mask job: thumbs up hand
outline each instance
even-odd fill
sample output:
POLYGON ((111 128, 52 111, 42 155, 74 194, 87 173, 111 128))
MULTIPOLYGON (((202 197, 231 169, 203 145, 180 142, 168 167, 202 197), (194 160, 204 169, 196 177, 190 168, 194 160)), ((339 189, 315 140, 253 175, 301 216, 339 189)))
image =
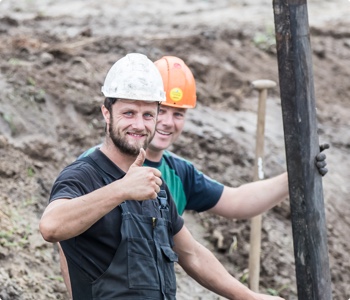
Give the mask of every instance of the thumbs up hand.
POLYGON ((139 154, 134 162, 130 167, 130 168, 137 167, 142 167, 146 157, 146 151, 142 148, 141 147, 139 154))
POLYGON ((160 191, 160 187, 162 183, 161 176, 161 172, 155 168, 147 167, 143 166, 146 156, 145 150, 142 147, 139 154, 134 162, 130 167, 124 178, 121 179, 122 184, 121 186, 126 195, 126 199, 142 201, 143 200, 154 199, 157 197, 157 193, 160 191))

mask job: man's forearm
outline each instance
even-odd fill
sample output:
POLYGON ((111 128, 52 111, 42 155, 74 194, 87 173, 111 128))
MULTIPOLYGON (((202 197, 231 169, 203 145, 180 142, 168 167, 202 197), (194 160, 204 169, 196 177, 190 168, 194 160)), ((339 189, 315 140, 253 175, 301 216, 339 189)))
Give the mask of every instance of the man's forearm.
POLYGON ((288 196, 288 176, 286 172, 280 175, 269 179, 257 181, 244 185, 239 188, 241 195, 239 198, 242 199, 241 205, 243 205, 242 210, 246 215, 242 218, 247 218, 255 216, 265 212, 275 206, 283 200, 288 196))
POLYGON ((174 251, 179 255, 179 263, 187 273, 201 285, 214 292, 229 299, 236 300, 255 300, 254 293, 228 273, 228 272, 224 267, 210 251, 199 243, 195 241, 186 227, 184 227, 175 237, 175 244, 174 251))
POLYGON ((288 176, 286 172, 281 175, 268 179, 245 184, 237 188, 227 187, 225 185, 223 193, 216 206, 213 207, 210 211, 221 216, 232 219, 245 219, 253 217, 266 211, 278 204, 288 196, 288 176))

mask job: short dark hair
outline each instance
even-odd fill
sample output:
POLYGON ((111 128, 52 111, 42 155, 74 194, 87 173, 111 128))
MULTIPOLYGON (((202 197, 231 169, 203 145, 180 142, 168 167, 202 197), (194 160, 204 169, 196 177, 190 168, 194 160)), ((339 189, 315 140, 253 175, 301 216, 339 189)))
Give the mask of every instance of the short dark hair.
POLYGON ((111 108, 114 103, 119 99, 115 98, 112 98, 106 97, 108 98, 105 98, 104 102, 104 106, 106 107, 108 111, 111 111, 111 108))

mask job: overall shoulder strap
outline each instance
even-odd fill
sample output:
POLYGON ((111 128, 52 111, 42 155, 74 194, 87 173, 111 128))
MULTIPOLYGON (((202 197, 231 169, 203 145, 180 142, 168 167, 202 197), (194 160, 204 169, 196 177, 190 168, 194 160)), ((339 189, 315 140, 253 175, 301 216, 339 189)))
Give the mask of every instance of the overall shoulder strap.
POLYGON ((162 209, 162 208, 165 209, 169 207, 167 194, 165 190, 165 189, 164 180, 161 186, 157 198, 158 200, 160 205, 159 208, 162 209))
POLYGON ((169 242, 172 248, 174 246, 174 242, 172 237, 173 235, 173 231, 170 212, 169 206, 170 208, 168 196, 165 189, 165 185, 164 180, 161 186, 160 191, 158 194, 157 199, 159 203, 159 208, 161 215, 163 219, 167 220, 168 224, 169 242))

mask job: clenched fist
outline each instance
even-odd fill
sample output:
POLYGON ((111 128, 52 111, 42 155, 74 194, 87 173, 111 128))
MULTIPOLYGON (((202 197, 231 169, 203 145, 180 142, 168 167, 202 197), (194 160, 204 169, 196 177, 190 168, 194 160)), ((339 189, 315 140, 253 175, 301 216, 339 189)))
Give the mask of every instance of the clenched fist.
POLYGON ((155 168, 147 167, 143 166, 146 156, 145 150, 142 147, 138 156, 135 161, 130 167, 123 179, 121 179, 123 189, 124 189, 128 199, 133 200, 137 200, 141 201, 143 200, 154 199, 156 198, 162 184, 161 176, 161 172, 155 168))

